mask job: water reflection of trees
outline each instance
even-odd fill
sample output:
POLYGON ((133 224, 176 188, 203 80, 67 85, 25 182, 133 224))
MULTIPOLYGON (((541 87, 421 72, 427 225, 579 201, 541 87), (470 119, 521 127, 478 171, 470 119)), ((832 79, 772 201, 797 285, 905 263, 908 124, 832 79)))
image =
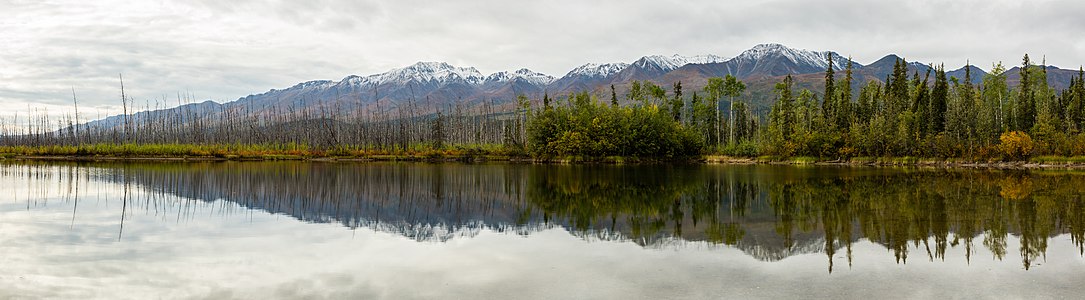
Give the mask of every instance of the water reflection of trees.
POLYGON ((525 234, 559 225, 584 238, 631 240, 646 246, 668 245, 675 241, 697 241, 734 246, 761 260, 778 260, 797 253, 825 253, 831 272, 840 250, 851 264, 851 244, 863 238, 885 246, 902 264, 917 253, 929 260, 944 259, 948 248, 962 247, 968 260, 978 247, 985 247, 1000 261, 1009 251, 1008 236, 1015 235, 1024 268, 1045 255, 1050 237, 1068 233, 1080 252, 1085 250, 1085 201, 1078 187, 1085 183, 1085 175, 1065 172, 1032 172, 919 170, 860 168, 805 168, 778 166, 549 166, 493 164, 361 164, 281 162, 266 163, 7 164, 0 168, 0 177, 24 177, 41 183, 43 188, 86 185, 93 180, 123 183, 125 208, 160 209, 171 196, 211 203, 221 200, 310 222, 335 222, 351 228, 366 227, 399 234, 418 240, 444 240, 457 235, 471 235, 483 228, 525 234))
POLYGON ((1084 192, 1078 188, 1085 183, 1085 175, 1062 172, 974 171, 767 167, 759 166, 726 167, 575 167, 552 170, 531 177, 527 198, 547 213, 564 217, 566 222, 581 232, 602 229, 624 228, 626 237, 649 243, 660 238, 673 237, 734 245, 761 259, 779 259, 795 252, 822 251, 828 256, 830 272, 838 250, 844 250, 851 264, 851 244, 862 237, 883 245, 903 264, 916 249, 928 260, 944 259, 948 248, 963 246, 966 258, 970 260, 976 246, 974 239, 982 237, 982 244, 1001 260, 1007 252, 1007 236, 1017 236, 1023 267, 1027 269, 1046 252, 1048 240, 1055 235, 1068 233, 1080 252, 1084 249, 1085 225, 1084 192), (819 248, 811 244, 819 241, 824 244, 819 248))
POLYGON ((1046 252, 1048 239, 1056 234, 1069 233, 1075 244, 1081 249, 1085 218, 1081 191, 1073 187, 1085 184, 1085 176, 1061 173, 1031 174, 1022 172, 956 171, 916 171, 870 176, 838 176, 777 183, 770 189, 769 200, 776 209, 778 227, 784 228, 778 233, 786 235, 790 228, 820 224, 826 240, 826 253, 831 261, 835 251, 832 243, 842 243, 850 250, 850 242, 856 234, 890 248, 898 260, 905 263, 909 254, 909 245, 922 250, 929 260, 944 259, 946 248, 964 244, 966 259, 970 259, 974 248, 974 239, 982 234, 983 244, 1000 260, 1005 255, 1008 235, 1012 234, 1018 237, 1023 266, 1027 269, 1046 252))

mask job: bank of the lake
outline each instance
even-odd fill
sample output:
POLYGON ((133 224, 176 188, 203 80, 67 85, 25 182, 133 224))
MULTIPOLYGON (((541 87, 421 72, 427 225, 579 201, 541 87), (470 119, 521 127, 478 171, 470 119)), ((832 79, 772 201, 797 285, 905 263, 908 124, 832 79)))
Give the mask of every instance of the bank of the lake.
POLYGON ((69 155, 49 154, 21 154, 0 152, 0 160, 39 161, 89 161, 202 162, 227 161, 296 161, 329 162, 459 162, 463 163, 496 162, 539 164, 676 164, 773 165, 790 165, 896 167, 975 168, 986 169, 1085 169, 1085 157, 1042 156, 1023 161, 982 161, 954 158, 883 157, 879 158, 863 157, 847 159, 829 159, 810 157, 739 157, 720 155, 705 155, 700 157, 682 158, 646 158, 613 156, 603 157, 586 157, 574 156, 551 158, 536 158, 519 155, 487 154, 385 154, 363 155, 330 155, 317 153, 248 155, 237 153, 222 153, 214 155, 139 155, 105 154, 69 155))
POLYGON ((1085 157, 1041 156, 1022 161, 973 160, 958 158, 928 158, 906 157, 882 157, 878 158, 866 157, 853 158, 844 160, 840 159, 828 159, 809 157, 774 157, 770 156, 754 157, 737 157, 717 155, 706 155, 703 161, 709 164, 765 164, 788 165, 816 165, 865 166, 907 166, 930 167, 963 168, 1019 169, 1078 169, 1085 168, 1085 157))

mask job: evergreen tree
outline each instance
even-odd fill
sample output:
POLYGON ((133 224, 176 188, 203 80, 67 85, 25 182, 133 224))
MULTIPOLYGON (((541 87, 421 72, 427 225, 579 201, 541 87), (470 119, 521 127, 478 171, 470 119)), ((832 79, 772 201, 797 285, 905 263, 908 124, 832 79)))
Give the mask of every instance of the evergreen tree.
POLYGON ((1025 54, 1023 60, 1023 64, 1020 70, 1021 81, 1018 87, 1018 99, 1016 105, 1016 123, 1015 130, 1026 131, 1030 131, 1036 120, 1036 111, 1035 92, 1032 86, 1032 79, 1030 76, 1031 63, 1027 54, 1025 54))
POLYGON ((1079 72, 1077 77, 1073 79, 1068 91, 1070 95, 1068 100, 1067 109, 1067 117, 1070 129, 1075 132, 1080 132, 1084 130, 1083 126, 1085 122, 1085 96, 1085 68, 1079 67, 1079 72))
POLYGON ((860 90, 859 96, 856 109, 854 113, 854 118, 856 122, 865 123, 869 122, 871 118, 873 118, 875 114, 875 108, 877 105, 878 100, 877 99, 881 97, 881 86, 876 80, 871 80, 864 86, 860 90))
POLYGON ((734 139, 735 113, 735 97, 739 97, 746 88, 745 84, 732 75, 728 74, 724 80, 724 94, 730 98, 730 123, 729 127, 730 131, 729 138, 729 142, 733 143, 734 139))
POLYGON ((839 97, 835 115, 838 128, 847 128, 851 122, 852 114, 852 97, 851 93, 852 69, 853 65, 850 56, 846 65, 845 74, 845 78, 840 87, 839 97))
POLYGON ((930 95, 927 88, 930 69, 928 69, 924 78, 922 81, 918 81, 918 77, 917 72, 914 78, 915 86, 914 99, 911 111, 915 117, 915 123, 911 128, 918 137, 925 137, 929 132, 930 126, 926 123, 930 122, 930 95))
POLYGON ((898 60, 894 67, 892 82, 888 84, 891 86, 886 91, 890 93, 890 98, 891 104, 887 105, 890 109, 888 115, 893 118, 894 118, 909 107, 909 92, 907 74, 907 63, 903 58, 898 60))
POLYGON ((752 120, 750 119, 748 110, 744 102, 737 102, 734 107, 736 114, 734 123, 736 135, 735 139, 739 142, 750 139, 752 133, 750 123, 752 120))
POLYGON ((615 86, 612 84, 610 85, 611 95, 611 105, 617 107, 619 104, 617 97, 616 92, 615 86))
POLYGON ((684 105, 684 100, 682 97, 682 86, 680 81, 674 83, 673 86, 674 97, 671 101, 671 108, 673 116, 676 121, 681 121, 681 113, 683 109, 684 105))
POLYGON ((972 82, 973 80, 970 72, 971 68, 970 63, 966 60, 965 73, 964 87, 961 91, 965 94, 962 94, 962 98, 967 99, 972 99, 974 92, 974 87, 972 82))
POLYGON ((779 134, 777 138, 782 142, 790 141, 793 130, 795 126, 794 107, 794 101, 792 95, 793 79, 790 74, 785 77, 783 82, 776 84, 775 89, 777 96, 776 104, 773 110, 777 112, 777 120, 775 123, 779 134))
POLYGON ((834 104, 835 94, 834 71, 832 57, 832 51, 826 54, 828 66, 825 73, 825 90, 822 105, 822 114, 825 118, 825 119, 830 121, 835 120, 835 110, 834 104))
POLYGON ((930 95, 930 114, 929 133, 934 134, 944 132, 945 128, 947 107, 948 85, 944 69, 944 65, 940 65, 936 70, 936 80, 930 95))

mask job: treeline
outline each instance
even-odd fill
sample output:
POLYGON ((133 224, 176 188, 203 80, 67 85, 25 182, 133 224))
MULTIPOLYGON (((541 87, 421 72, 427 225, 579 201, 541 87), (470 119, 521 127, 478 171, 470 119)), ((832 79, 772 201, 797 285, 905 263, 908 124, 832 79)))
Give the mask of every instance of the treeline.
POLYGON ((1034 155, 1085 156, 1085 71, 1079 71, 1066 89, 1056 90, 1047 83, 1047 67, 1034 65, 1026 54, 1020 69, 1020 81, 1011 89, 1006 69, 1000 63, 979 80, 972 79, 971 66, 966 66, 964 78, 947 77, 943 66, 933 66, 922 74, 909 70, 907 61, 898 58, 892 73, 883 80, 854 83, 851 62, 838 72, 829 58, 822 93, 799 88, 790 74, 774 86, 775 100, 770 111, 756 113, 743 101, 746 85, 735 77, 709 78, 704 87, 685 94, 680 81, 668 88, 648 81, 634 81, 622 96, 612 84, 608 94, 581 92, 553 98, 544 93, 542 99, 530 99, 522 94, 510 103, 496 102, 443 104, 411 99, 397 103, 363 103, 355 99, 315 102, 300 98, 288 107, 259 107, 253 104, 202 106, 185 97, 185 104, 174 109, 150 111, 150 103, 144 104, 142 113, 135 113, 135 101, 120 90, 124 113, 118 118, 83 124, 73 94, 74 113, 57 119, 44 110, 32 110, 25 117, 0 118, 0 153, 55 155, 237 155, 362 156, 381 155, 452 156, 502 155, 546 159, 624 157, 680 159, 712 154, 748 157, 764 156, 785 157, 806 156, 824 159, 851 159, 861 157, 901 157, 956 158, 971 160, 1022 160, 1034 155))
POLYGON ((651 82, 632 81, 628 95, 620 100, 612 85, 609 111, 596 97, 583 93, 568 96, 569 104, 561 110, 538 113, 531 123, 531 153, 547 157, 558 155, 605 155, 670 157, 671 153, 719 154, 746 157, 768 156, 779 157, 803 156, 829 160, 888 157, 956 158, 975 161, 1023 160, 1036 155, 1085 156, 1085 71, 1079 71, 1066 89, 1057 90, 1048 85, 1046 64, 1036 65, 1025 54, 1020 71, 1020 81, 1011 89, 1006 68, 999 64, 978 80, 972 77, 972 65, 965 67, 964 78, 947 77, 944 66, 932 66, 921 74, 918 70, 909 71, 907 60, 897 59, 891 74, 883 81, 871 80, 863 84, 854 83, 851 60, 839 72, 828 57, 823 93, 798 88, 793 76, 787 76, 774 87, 775 99, 770 111, 763 115, 753 114, 742 99, 746 84, 733 77, 710 78, 705 86, 687 99, 683 95, 681 82, 675 83, 671 92, 651 82), (631 127, 613 126, 622 123, 649 124, 659 132, 674 132, 662 135, 652 135, 654 131, 631 127), (674 143, 663 136, 690 136, 689 143, 674 143), (670 121, 663 118, 640 119, 643 112, 671 116, 670 121), (670 145, 671 150, 659 151, 656 144, 641 144, 647 140, 670 145), (690 152, 688 146, 702 144, 699 151, 690 152), (629 111, 629 115, 617 116, 614 111, 629 111))
MULTIPOLYGON (((351 99, 340 99, 329 102, 314 102, 302 98, 287 107, 248 105, 210 105, 193 102, 190 96, 178 96, 177 108, 160 110, 148 103, 137 109, 134 99, 124 93, 122 84, 122 115, 84 124, 77 110, 59 117, 44 110, 32 109, 26 114, 0 118, 0 153, 35 155, 188 156, 260 156, 275 155, 320 156, 420 155, 501 154, 518 148, 503 145, 523 144, 526 134, 523 121, 515 119, 517 112, 493 101, 469 106, 464 103, 449 104, 425 103, 411 99, 393 106, 381 103, 368 106, 351 99)), ((78 101, 73 98, 73 105, 78 108, 78 101)))
POLYGON ((941 158, 992 159, 1024 159, 1031 155, 1055 155, 1070 156, 1085 155, 1085 137, 1082 133, 1085 117, 1082 104, 1085 88, 1082 71, 1072 80, 1069 88, 1057 91, 1048 85, 1046 66, 1035 66, 1025 54, 1020 72, 1020 82, 1013 88, 1008 87, 1006 69, 998 63, 989 74, 984 75, 979 85, 974 85, 969 66, 965 67, 965 78, 947 78, 943 66, 935 66, 924 73, 912 72, 909 77, 906 60, 898 60, 891 75, 884 82, 868 81, 853 97, 851 66, 846 67, 843 81, 837 82, 831 66, 825 73, 825 91, 820 98, 808 90, 794 91, 794 79, 790 75, 776 85, 776 101, 768 118, 768 123, 758 140, 761 153, 784 156, 810 156, 834 158, 847 158, 859 156, 893 157, 906 156, 941 158))

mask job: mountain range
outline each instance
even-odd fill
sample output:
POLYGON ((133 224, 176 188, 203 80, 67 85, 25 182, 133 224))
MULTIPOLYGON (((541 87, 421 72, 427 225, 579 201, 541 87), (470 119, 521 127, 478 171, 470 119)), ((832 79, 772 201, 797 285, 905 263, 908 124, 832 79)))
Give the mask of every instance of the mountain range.
MULTIPOLYGON (((405 104, 423 107, 448 107, 455 104, 471 107, 487 102, 498 106, 514 104, 516 96, 522 94, 538 101, 547 93, 553 98, 560 98, 573 92, 588 91, 609 99, 610 85, 614 86, 620 98, 624 98, 633 80, 650 81, 670 89, 672 83, 680 81, 687 92, 700 90, 710 77, 720 77, 730 74, 744 81, 748 88, 744 97, 755 110, 763 110, 771 105, 773 85, 787 75, 793 75, 799 88, 807 88, 820 93, 823 88, 824 72, 828 67, 827 56, 832 56, 834 70, 843 70, 850 59, 832 51, 814 51, 790 48, 779 44, 760 44, 732 58, 713 55, 680 56, 649 55, 632 62, 584 63, 558 78, 524 68, 485 75, 472 67, 461 67, 442 62, 421 62, 382 73, 363 76, 352 75, 337 81, 321 80, 305 82, 283 89, 274 89, 226 103, 205 102, 198 104, 201 110, 261 112, 275 108, 280 111, 314 109, 320 106, 371 111, 388 111, 405 104)), ((852 61, 854 90, 869 80, 884 81, 899 56, 891 54, 866 65, 852 61)), ((1050 85, 1060 89, 1069 85, 1069 78, 1078 71, 1047 66, 1050 85)), ((909 73, 917 73, 921 76, 932 67, 924 63, 909 61, 909 73)), ((986 71, 971 65, 973 82, 980 83, 986 71)), ((1006 71, 1009 84, 1014 85, 1019 77, 1017 67, 1006 71)), ((964 66, 947 71, 947 75, 964 80, 964 66)))

